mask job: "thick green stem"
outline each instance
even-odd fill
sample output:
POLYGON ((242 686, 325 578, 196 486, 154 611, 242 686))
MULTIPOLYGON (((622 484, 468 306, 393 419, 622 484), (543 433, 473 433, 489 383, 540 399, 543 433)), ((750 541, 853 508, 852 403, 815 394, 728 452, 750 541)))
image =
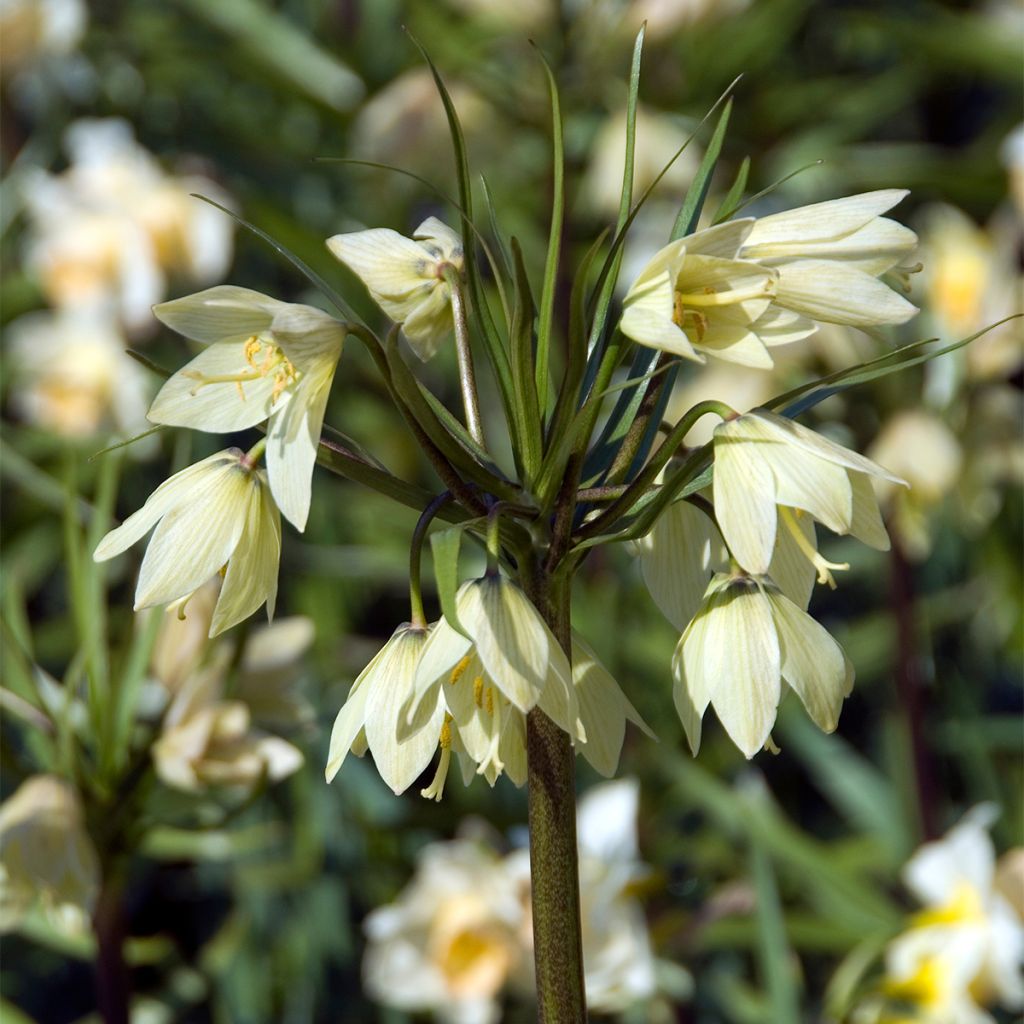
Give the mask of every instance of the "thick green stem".
MULTIPOLYGON (((580 1024, 587 1020, 583 968, 574 774, 575 760, 570 737, 536 707, 527 717, 529 822, 534 950, 539 1019, 544 1024, 580 1024)), ((567 655, 571 658, 570 587, 543 576, 526 582, 531 596, 567 655)))

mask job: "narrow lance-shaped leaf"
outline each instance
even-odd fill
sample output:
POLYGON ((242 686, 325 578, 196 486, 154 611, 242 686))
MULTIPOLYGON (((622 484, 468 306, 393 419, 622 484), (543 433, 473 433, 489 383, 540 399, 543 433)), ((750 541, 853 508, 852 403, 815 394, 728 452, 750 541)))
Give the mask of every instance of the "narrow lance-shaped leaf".
POLYGON ((524 260, 517 240, 512 238, 512 248, 515 271, 515 296, 512 321, 511 344, 513 384, 515 392, 515 413, 519 422, 520 437, 524 444, 521 470, 526 480, 531 481, 539 470, 541 454, 541 423, 539 398, 534 375, 534 361, 540 358, 540 351, 534 352, 533 337, 534 306, 524 260))
POLYGON ((744 157, 733 183, 720 205, 711 223, 716 225, 730 219, 736 211, 746 189, 751 162, 749 157, 744 157))
POLYGON ((730 98, 720 116, 709 144, 696 175, 688 190, 681 208, 678 214, 669 240, 674 241, 693 232, 697 226, 710 186, 712 176, 720 154, 732 109, 732 99, 730 98))
POLYGON ((461 545, 463 525, 431 534, 431 546, 433 557, 434 573, 443 615, 446 621, 459 633, 471 639, 460 622, 457 614, 456 597, 459 587, 459 579, 458 564, 461 545))

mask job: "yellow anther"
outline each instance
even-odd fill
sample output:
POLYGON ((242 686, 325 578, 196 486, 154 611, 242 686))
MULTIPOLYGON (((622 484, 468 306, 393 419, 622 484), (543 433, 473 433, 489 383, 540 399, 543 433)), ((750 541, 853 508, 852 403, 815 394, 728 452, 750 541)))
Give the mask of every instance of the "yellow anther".
POLYGON ((471 655, 467 654, 455 665, 450 675, 450 683, 453 685, 458 683, 461 677, 465 672, 469 665, 472 659, 471 655))
POLYGON ((442 750, 450 750, 452 742, 452 736, 450 723, 451 719, 451 715, 446 715, 446 718, 441 727, 439 739, 439 745, 442 750))
POLYGON ((252 335, 246 342, 244 348, 244 355, 247 362, 255 369, 256 367, 255 359, 262 347, 262 343, 256 335, 252 335))
POLYGON ((492 687, 487 687, 486 692, 486 711, 489 716, 493 716, 494 712, 494 691, 492 687))
POLYGON ((484 681, 482 676, 476 676, 473 681, 474 701, 475 705, 479 708, 482 707, 484 686, 484 681))

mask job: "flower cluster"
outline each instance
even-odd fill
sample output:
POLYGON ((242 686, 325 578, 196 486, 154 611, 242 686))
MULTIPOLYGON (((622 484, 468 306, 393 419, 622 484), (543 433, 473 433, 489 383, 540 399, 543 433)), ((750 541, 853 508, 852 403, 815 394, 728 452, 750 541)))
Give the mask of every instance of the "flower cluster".
MULTIPOLYGON (((465 1024, 485 1024, 498 1020, 503 992, 528 993, 532 986, 532 932, 529 914, 530 877, 527 851, 519 848, 502 858, 486 844, 464 838, 428 845, 421 851, 416 875, 393 903, 373 911, 366 920, 367 946, 364 962, 364 984, 369 995, 383 1004, 403 1010, 432 1012, 437 1019, 465 1024)), ((656 994, 655 963, 641 905, 630 894, 630 887, 645 871, 638 857, 636 831, 639 791, 634 780, 622 780, 593 788, 581 799, 577 816, 580 859, 585 980, 589 1006, 596 1011, 617 1012, 656 994)))

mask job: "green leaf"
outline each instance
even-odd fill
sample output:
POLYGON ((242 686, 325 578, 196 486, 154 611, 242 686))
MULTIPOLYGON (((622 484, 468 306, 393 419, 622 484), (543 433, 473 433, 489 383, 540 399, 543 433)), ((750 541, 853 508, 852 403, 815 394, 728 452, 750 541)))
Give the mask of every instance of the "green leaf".
POLYGON ((238 223, 264 241, 300 271, 314 287, 318 289, 335 307, 345 319, 366 327, 363 320, 357 315, 340 295, 329 285, 325 279, 311 268, 298 256, 267 233, 231 210, 212 199, 194 192, 193 196, 215 207, 234 219, 238 223))
POLYGON ((553 168, 553 193, 548 246, 542 286, 538 328, 535 372, 536 380, 536 392, 545 407, 549 401, 550 345, 553 323, 554 298, 558 274, 564 211, 564 149, 563 130, 558 87, 552 69, 541 53, 537 50, 545 70, 549 88, 552 124, 553 168))
POLYGON ((771 193, 790 180, 805 171, 824 164, 824 160, 819 159, 803 166, 785 175, 757 193, 738 203, 730 214, 716 216, 715 223, 733 216, 755 202, 771 193))
POLYGON ((106 447, 96 452, 92 455, 88 457, 87 461, 92 462, 104 455, 128 446, 136 442, 161 431, 168 428, 163 424, 159 424, 129 438, 106 447))
POLYGON ((518 432, 523 445, 521 453, 523 476, 528 483, 534 479, 540 467, 542 426, 539 399, 534 373, 535 361, 540 358, 540 351, 534 352, 533 341, 534 305, 522 252, 517 241, 512 238, 512 249, 515 272, 515 299, 513 309, 511 336, 512 376, 515 398, 515 413, 518 423, 518 432))
POLYGON ((696 228, 710 185, 712 176, 720 154, 732 109, 732 99, 730 98, 720 116, 713 134, 695 177, 692 181, 677 217, 669 241, 674 241, 693 232, 696 228))
POLYGON ((720 205, 711 223, 716 225, 729 219, 733 216, 737 209, 747 185, 751 161, 749 157, 744 157, 733 183, 720 205))
POLYGON ((469 637, 458 618, 456 606, 456 597, 459 586, 459 576, 458 565, 462 536, 464 527, 460 526, 433 533, 430 538, 433 560, 434 574, 443 615, 447 622, 463 636, 469 637))

